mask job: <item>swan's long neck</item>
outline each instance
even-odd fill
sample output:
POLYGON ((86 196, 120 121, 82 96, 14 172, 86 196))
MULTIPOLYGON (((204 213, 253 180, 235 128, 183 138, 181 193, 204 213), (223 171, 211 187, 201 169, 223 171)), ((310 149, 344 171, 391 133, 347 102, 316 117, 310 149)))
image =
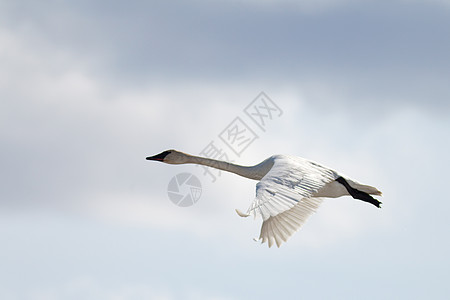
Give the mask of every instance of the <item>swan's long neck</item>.
POLYGON ((229 172, 251 179, 257 180, 261 180, 265 176, 272 166, 274 162, 268 159, 257 165, 253 166, 242 166, 227 162, 218 160, 189 155, 188 154, 189 159, 186 163, 198 164, 229 172))

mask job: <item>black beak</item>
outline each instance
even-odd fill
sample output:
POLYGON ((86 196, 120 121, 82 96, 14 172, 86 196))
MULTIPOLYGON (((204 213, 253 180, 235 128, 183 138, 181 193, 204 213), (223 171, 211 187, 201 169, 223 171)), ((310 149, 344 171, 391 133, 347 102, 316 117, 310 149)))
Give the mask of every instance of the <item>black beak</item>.
POLYGON ((163 161, 166 156, 170 153, 169 151, 165 151, 161 153, 153 156, 147 157, 146 160, 152 160, 159 161, 163 161))

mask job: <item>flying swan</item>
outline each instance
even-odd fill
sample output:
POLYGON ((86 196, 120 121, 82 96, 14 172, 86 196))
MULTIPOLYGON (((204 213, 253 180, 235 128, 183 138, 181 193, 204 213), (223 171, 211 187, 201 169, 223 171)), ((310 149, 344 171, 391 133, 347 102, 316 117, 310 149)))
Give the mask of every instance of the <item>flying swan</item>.
POLYGON ((299 157, 284 155, 274 155, 254 166, 242 166, 227 162, 190 155, 176 150, 168 150, 159 154, 145 158, 149 160, 159 161, 170 164, 198 164, 230 172, 251 179, 260 181, 256 184, 256 196, 246 213, 236 210, 239 216, 244 217, 261 215, 263 221, 259 239, 263 243, 267 242, 270 248, 275 242, 278 247, 289 239, 291 235, 300 229, 310 215, 316 211, 323 198, 334 198, 349 195, 355 198, 372 204, 379 208, 381 203, 369 195, 378 195, 382 194, 377 188, 359 183, 315 162, 299 157))

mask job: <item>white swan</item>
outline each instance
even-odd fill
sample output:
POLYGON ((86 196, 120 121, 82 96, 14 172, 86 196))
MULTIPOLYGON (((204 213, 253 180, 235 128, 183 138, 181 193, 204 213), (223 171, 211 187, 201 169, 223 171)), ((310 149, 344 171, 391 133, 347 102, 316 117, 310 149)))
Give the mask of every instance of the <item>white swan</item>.
POLYGON ((278 247, 302 226, 307 219, 319 206, 323 197, 332 198, 348 195, 380 207, 381 203, 369 195, 381 195, 380 191, 372 186, 364 185, 341 175, 335 171, 303 158, 284 155, 275 155, 254 166, 242 166, 222 161, 195 156, 174 150, 168 150, 145 159, 153 160, 171 164, 199 164, 234 173, 244 177, 260 181, 256 184, 256 196, 246 213, 236 210, 241 217, 247 217, 251 214, 255 215, 261 215, 263 222, 259 239, 268 243, 270 248, 275 242, 278 247))

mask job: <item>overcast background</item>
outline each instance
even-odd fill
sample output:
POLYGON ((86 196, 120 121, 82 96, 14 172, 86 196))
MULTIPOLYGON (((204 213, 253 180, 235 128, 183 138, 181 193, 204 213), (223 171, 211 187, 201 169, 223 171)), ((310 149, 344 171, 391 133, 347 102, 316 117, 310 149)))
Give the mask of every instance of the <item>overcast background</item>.
POLYGON ((344 0, 296 1, 199 1, 44 1, 0 0, 0 299, 448 299, 450 292, 449 198, 447 194, 450 145, 450 2, 445 0, 363 1, 344 0), (212 140, 225 149, 217 135, 238 115, 260 136, 240 157, 231 157, 236 163, 253 165, 274 154, 291 154, 310 158, 384 191, 382 210, 347 197, 325 201, 315 216, 281 248, 269 248, 251 240, 259 234, 260 220, 238 218, 233 209, 246 210, 255 195, 255 181, 222 172, 214 184, 201 167, 168 165, 146 161, 145 157, 172 148, 198 155, 212 140), (167 183, 179 172, 193 172, 201 181, 203 189, 200 201, 187 209, 178 207, 168 200, 167 183), (265 133, 254 126, 242 111, 263 90, 284 112, 269 122, 265 133))

